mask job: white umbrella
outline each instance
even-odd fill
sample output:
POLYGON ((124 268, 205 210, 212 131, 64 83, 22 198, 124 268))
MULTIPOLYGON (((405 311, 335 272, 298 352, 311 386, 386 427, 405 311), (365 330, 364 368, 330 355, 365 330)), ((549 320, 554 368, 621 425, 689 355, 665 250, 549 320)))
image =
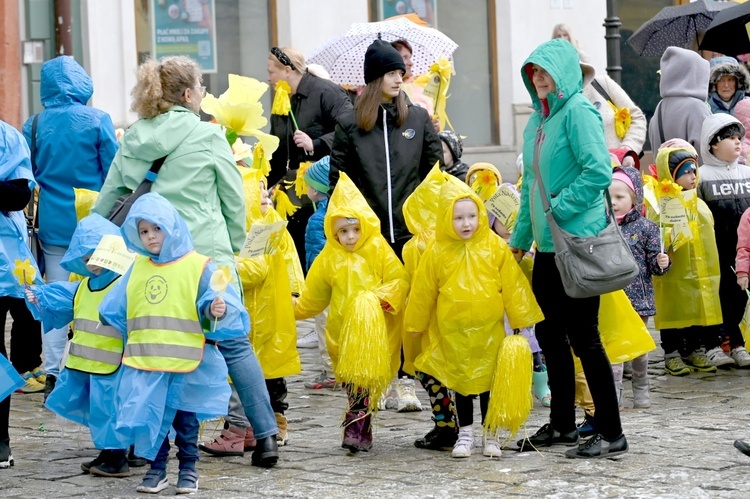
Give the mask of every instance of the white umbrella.
POLYGON ((412 73, 418 75, 428 72, 430 65, 440 57, 452 59, 452 55, 458 46, 454 41, 436 29, 418 25, 404 17, 396 19, 378 22, 353 24, 343 36, 329 40, 315 50, 306 62, 323 66, 330 74, 333 81, 339 84, 364 85, 364 56, 369 45, 377 38, 390 42, 400 39, 406 40, 413 49, 412 60, 413 64, 412 73))

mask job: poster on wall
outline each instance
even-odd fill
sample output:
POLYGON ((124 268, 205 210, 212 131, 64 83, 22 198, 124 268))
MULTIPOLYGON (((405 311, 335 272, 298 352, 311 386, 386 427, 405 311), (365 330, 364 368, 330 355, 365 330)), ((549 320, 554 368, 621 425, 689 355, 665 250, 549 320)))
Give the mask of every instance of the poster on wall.
POLYGON ((394 16, 411 14, 415 14, 421 18, 429 27, 437 27, 436 6, 436 0, 380 0, 381 19, 387 19, 394 16))
POLYGON ((217 69, 216 51, 215 14, 215 0, 152 0, 152 54, 157 58, 175 55, 185 55, 193 58, 198 62, 204 73, 216 73, 217 69))

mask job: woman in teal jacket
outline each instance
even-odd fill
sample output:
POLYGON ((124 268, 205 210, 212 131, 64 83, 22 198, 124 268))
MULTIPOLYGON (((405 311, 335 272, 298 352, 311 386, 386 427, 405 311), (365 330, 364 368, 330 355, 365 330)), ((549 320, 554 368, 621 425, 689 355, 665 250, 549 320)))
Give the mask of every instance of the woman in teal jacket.
POLYGON ((577 236, 597 235, 607 224, 603 192, 611 183, 612 169, 600 114, 582 93, 583 78, 577 50, 565 39, 554 39, 539 46, 524 63, 521 74, 533 102, 534 111, 524 131, 524 164, 521 207, 510 244, 518 260, 536 240, 538 250, 535 258, 532 287, 546 320, 536 325, 536 334, 545 356, 553 402, 549 422, 532 436, 517 442, 523 451, 542 446, 578 444, 579 437, 575 422, 574 399, 574 367, 571 347, 580 359, 592 394, 596 410, 597 433, 591 439, 565 454, 569 457, 587 458, 606 457, 626 452, 629 446, 622 432, 611 366, 600 341, 598 326, 599 296, 575 300, 566 294, 554 259, 555 249, 542 204, 533 164, 536 156, 553 215, 561 228, 577 236))

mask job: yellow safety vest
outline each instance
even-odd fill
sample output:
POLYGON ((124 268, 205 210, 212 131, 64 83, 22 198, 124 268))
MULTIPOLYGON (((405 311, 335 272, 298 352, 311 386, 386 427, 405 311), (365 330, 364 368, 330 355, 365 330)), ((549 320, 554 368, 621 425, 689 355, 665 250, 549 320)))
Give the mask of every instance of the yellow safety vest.
POLYGON ((74 334, 70 344, 68 357, 66 363, 67 368, 89 373, 105 375, 114 373, 120 366, 123 350, 123 335, 113 327, 102 325, 99 320, 98 308, 116 280, 100 290, 94 291, 89 288, 89 278, 85 278, 80 284, 74 297, 73 304, 74 319, 73 326, 74 334))
POLYGON ((133 266, 127 288, 127 319, 128 339, 124 351, 123 364, 141 370, 185 373, 195 370, 202 360, 205 337, 196 306, 200 279, 208 258, 193 251, 176 261, 162 265, 153 263, 148 257, 138 256, 133 266))

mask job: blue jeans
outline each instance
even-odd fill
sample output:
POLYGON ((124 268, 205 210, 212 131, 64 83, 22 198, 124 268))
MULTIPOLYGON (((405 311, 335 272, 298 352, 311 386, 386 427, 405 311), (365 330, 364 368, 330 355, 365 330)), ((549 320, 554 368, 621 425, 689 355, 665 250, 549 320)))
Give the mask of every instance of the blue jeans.
MULTIPOLYGON (((188 469, 195 470, 195 464, 199 459, 198 446, 199 424, 195 413, 182 411, 178 410, 173 421, 173 426, 176 432, 175 443, 178 449, 177 456, 179 463, 179 469, 188 469)), ((166 470, 170 447, 169 438, 167 434, 154 460, 151 465, 152 469, 166 470)))
POLYGON ((256 440, 278 434, 277 422, 271 404, 263 373, 246 335, 238 338, 222 341, 218 343, 219 350, 225 360, 231 379, 241 401, 247 418, 252 426, 256 440))
MULTIPOLYGON (((61 365, 68 337, 68 327, 51 330, 42 335, 43 350, 44 356, 44 373, 59 377, 61 365)), ((47 245, 42 245, 45 261, 45 270, 46 282, 48 284, 59 281, 68 281, 70 273, 62 268, 60 264, 62 257, 67 250, 67 247, 47 245)))

